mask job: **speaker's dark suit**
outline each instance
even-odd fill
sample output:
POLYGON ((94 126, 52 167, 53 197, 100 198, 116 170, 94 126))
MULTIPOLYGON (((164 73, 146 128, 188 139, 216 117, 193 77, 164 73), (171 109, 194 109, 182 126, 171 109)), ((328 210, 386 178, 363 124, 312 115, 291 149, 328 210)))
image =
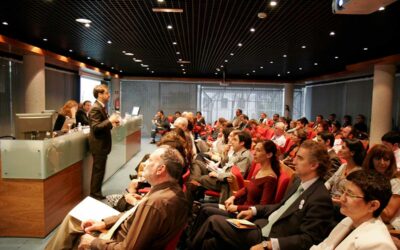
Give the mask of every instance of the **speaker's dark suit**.
MULTIPOLYGON (((278 238, 280 250, 288 250, 309 249, 313 244, 317 244, 326 238, 332 228, 333 218, 333 208, 331 198, 325 187, 322 179, 319 179, 305 190, 295 202, 289 207, 275 223, 272 227, 270 234, 270 238, 278 238)), ((194 249, 248 249, 253 245, 260 243, 263 239, 261 232, 261 228, 265 226, 269 215, 280 207, 297 189, 301 181, 297 179, 291 189, 280 203, 274 205, 256 206, 257 210, 257 214, 254 221, 258 228, 250 230, 243 230, 237 229, 226 222, 226 217, 216 215, 209 217, 194 238, 192 244, 194 249)))
POLYGON ((112 142, 111 135, 112 123, 108 119, 107 114, 105 110, 98 101, 95 101, 89 113, 90 124, 89 147, 90 151, 93 156, 93 164, 91 182, 91 189, 90 193, 94 196, 101 196, 101 188, 104 176, 107 157, 111 150, 111 146, 112 142))

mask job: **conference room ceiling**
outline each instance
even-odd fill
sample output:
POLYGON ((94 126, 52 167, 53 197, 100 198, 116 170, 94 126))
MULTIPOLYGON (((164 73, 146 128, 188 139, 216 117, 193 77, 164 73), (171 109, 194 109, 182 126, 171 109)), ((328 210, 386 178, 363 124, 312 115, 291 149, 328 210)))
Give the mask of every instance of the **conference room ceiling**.
POLYGON ((270 1, 258 0, 166 0, 161 3, 155 0, 7 0, 2 2, 0 10, 0 34, 34 45, 123 76, 180 77, 189 78, 194 77, 222 79, 224 71, 227 79, 241 79, 275 81, 298 81, 333 73, 344 71, 348 65, 400 53, 400 0, 388 6, 385 10, 366 15, 343 15, 333 14, 331 0, 278 0, 276 6, 272 7, 270 1), (182 13, 155 13, 152 8, 182 8, 182 13), (79 17, 91 20, 90 27, 76 21, 79 17), (263 19, 258 17, 259 12, 264 12, 268 16, 263 19), (180 63, 187 60, 191 63, 180 63))

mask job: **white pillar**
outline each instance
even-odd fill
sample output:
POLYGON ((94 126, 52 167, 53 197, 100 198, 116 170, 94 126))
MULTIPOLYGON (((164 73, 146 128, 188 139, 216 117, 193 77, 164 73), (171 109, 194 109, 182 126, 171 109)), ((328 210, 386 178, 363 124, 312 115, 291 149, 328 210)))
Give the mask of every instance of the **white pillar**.
POLYGON ((25 104, 24 109, 26 113, 39 112, 45 110, 45 60, 44 56, 38 55, 25 55, 23 58, 23 70, 24 98, 24 102, 25 104))
POLYGON ((293 101, 294 85, 289 83, 287 83, 283 86, 285 86, 285 90, 284 103, 285 104, 284 111, 284 116, 287 117, 292 118, 293 110, 293 101), (286 110, 286 105, 288 105, 290 112, 286 110))
POLYGON ((372 99, 371 117, 370 134, 370 146, 381 142, 381 138, 384 134, 392 129, 392 112, 393 90, 394 85, 396 68, 395 65, 375 65, 374 70, 373 88, 372 99))

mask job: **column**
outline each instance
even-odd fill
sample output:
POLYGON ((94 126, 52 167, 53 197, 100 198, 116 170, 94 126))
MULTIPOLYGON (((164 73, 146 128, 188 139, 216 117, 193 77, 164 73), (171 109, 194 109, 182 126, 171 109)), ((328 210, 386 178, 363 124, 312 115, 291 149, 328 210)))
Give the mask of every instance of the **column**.
POLYGON ((294 85, 289 83, 286 83, 284 86, 285 88, 284 105, 285 103, 284 112, 284 116, 287 117, 292 118, 293 110, 293 101, 294 85), (289 111, 287 110, 286 105, 289 107, 289 111))
POLYGON ((378 143, 381 143, 381 138, 384 134, 392 129, 392 112, 393 90, 394 85, 396 68, 395 65, 375 65, 374 70, 373 88, 372 99, 371 117, 370 132, 370 144, 371 146, 378 143))
POLYGON ((120 111, 120 79, 115 77, 111 79, 112 91, 111 99, 112 103, 111 108, 112 106, 112 111, 120 111))
POLYGON ((40 55, 23 55, 23 75, 24 97, 24 112, 28 113, 39 112, 45 110, 45 60, 44 56, 40 55))

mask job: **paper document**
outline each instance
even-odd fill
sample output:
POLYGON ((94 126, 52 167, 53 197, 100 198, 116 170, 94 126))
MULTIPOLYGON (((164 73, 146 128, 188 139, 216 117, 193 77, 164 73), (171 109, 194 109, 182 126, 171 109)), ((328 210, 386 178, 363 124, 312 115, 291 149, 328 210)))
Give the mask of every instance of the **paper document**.
POLYGON ((88 196, 83 200, 70 211, 69 214, 73 217, 81 221, 92 219, 96 221, 100 221, 104 218, 120 214, 120 212, 109 206, 89 196, 88 196))

